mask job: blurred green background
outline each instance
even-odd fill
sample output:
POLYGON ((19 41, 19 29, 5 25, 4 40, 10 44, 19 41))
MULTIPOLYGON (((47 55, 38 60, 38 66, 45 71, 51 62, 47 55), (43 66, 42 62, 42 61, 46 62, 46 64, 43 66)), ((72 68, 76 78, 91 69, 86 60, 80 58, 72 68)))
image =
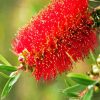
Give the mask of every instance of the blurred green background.
MULTIPOLYGON (((34 15, 38 13, 40 9, 46 6, 49 2, 49 0, 0 0, 0 54, 2 54, 10 63, 14 65, 18 65, 17 57, 12 53, 11 48, 11 43, 12 39, 17 32, 19 28, 26 24, 31 18, 34 15)), ((23 72, 22 76, 21 77, 15 86, 14 86, 9 95, 5 100, 68 100, 65 96, 60 93, 60 89, 64 89, 66 87, 65 85, 65 81, 63 77, 63 75, 58 78, 53 82, 44 84, 40 82, 41 83, 37 83, 34 78, 35 77, 32 77, 30 73, 23 72)), ((7 80, 2 77, 0 77, 0 94, 7 80)), ((79 66, 83 65, 87 67, 81 68, 81 71, 84 71, 84 69, 88 69, 86 64, 83 64, 83 62, 80 64, 77 65, 79 66)), ((74 71, 78 72, 76 66, 74 71)), ((80 70, 79 71, 80 73, 80 70)))

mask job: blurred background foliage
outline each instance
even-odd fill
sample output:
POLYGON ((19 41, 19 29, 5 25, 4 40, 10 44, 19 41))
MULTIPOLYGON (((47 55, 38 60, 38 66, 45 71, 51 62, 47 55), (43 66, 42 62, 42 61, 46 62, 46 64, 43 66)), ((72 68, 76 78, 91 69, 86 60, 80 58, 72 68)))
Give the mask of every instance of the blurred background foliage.
MULTIPOLYGON (((34 15, 38 13, 40 9, 46 6, 49 2, 49 0, 0 0, 0 54, 2 54, 10 63, 14 65, 18 65, 17 57, 12 53, 11 47, 11 43, 12 39, 17 32, 19 28, 26 24, 31 18, 34 15)), ((30 73, 23 72, 23 73, 21 77, 17 83, 13 88, 10 93, 10 95, 4 100, 67 100, 66 96, 65 96, 60 93, 60 89, 64 89, 66 86, 65 81, 63 77, 63 75, 58 77, 54 82, 44 84, 40 82, 40 83, 37 84, 37 83, 34 78, 35 77, 32 77, 30 73)), ((87 64, 82 62, 77 64, 77 69, 75 66, 74 71, 76 72, 80 71, 78 66, 81 66, 81 71, 81 72, 85 72, 85 70, 88 70, 87 65, 87 64), (82 67, 83 64, 85 66, 83 67, 82 67)), ((3 88, 5 83, 6 83, 7 79, 5 79, 2 77, 0 77, 0 95, 3 88)))

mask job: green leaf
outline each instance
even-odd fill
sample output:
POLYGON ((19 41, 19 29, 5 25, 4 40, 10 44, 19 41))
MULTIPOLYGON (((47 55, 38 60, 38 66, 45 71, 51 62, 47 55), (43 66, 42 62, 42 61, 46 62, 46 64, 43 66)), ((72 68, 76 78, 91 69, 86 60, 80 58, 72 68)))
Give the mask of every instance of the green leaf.
POLYGON ((75 98, 79 97, 79 94, 75 92, 70 92, 65 95, 69 97, 74 97, 75 98))
POLYGON ((9 66, 11 66, 11 65, 1 54, 0 56, 0 61, 9 66))
POLYGON ((7 81, 6 85, 5 85, 1 95, 1 100, 3 100, 9 93, 12 88, 12 86, 16 83, 20 76, 20 73, 16 75, 12 74, 10 76, 11 78, 7 81))
POLYGON ((69 77, 73 80, 77 82, 79 84, 86 85, 87 86, 95 83, 96 82, 89 77, 89 76, 82 74, 81 74, 70 73, 66 76, 69 77))
POLYGON ((65 83, 67 87, 69 87, 75 85, 76 85, 75 80, 74 82, 71 78, 67 77, 67 79, 65 76, 65 83))
POLYGON ((99 3, 100 1, 96 0, 89 0, 89 1, 97 3, 99 3))
POLYGON ((89 0, 89 7, 90 7, 92 11, 98 6, 100 6, 100 0, 89 0))
POLYGON ((17 69, 15 66, 11 66, 0 64, 0 71, 11 71, 12 72, 17 70, 17 69))
POLYGON ((72 92, 77 92, 75 93, 80 92, 82 91, 87 87, 79 84, 72 86, 65 89, 63 91, 64 94, 72 92))
POLYGON ((87 93, 86 91, 86 93, 83 97, 82 100, 91 100, 93 93, 93 88, 91 89, 89 89, 87 93))

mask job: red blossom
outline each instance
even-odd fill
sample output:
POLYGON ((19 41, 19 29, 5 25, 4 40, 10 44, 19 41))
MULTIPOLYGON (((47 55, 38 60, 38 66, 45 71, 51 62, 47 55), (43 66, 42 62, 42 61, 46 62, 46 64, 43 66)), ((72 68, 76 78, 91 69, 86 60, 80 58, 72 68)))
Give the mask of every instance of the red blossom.
MULTIPOLYGON (((13 50, 19 55, 24 56, 24 63, 31 69, 35 68, 34 69, 33 73, 38 81, 41 77, 45 80, 51 79, 56 77, 58 73, 62 74, 60 73, 70 70, 72 65, 73 61, 81 60, 86 56, 87 56, 90 50, 94 50, 94 49, 96 45, 96 36, 95 31, 92 27, 93 22, 90 16, 90 14, 88 10, 88 0, 52 0, 52 2, 35 17, 33 18, 29 24, 20 30, 19 30, 18 34, 14 40, 13 43, 13 50)), ((19 58, 22 60, 23 56, 22 58, 19 58)))

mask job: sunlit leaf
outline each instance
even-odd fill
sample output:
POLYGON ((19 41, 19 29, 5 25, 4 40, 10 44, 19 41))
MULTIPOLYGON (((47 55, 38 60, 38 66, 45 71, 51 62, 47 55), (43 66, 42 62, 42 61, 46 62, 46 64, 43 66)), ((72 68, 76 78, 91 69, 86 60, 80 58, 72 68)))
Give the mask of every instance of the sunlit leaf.
POLYGON ((79 92, 83 91, 83 90, 87 87, 79 84, 72 86, 67 88, 63 90, 64 95, 65 93, 76 92, 76 93, 79 92))
POLYGON ((71 79, 75 81, 79 84, 86 85, 87 86, 95 83, 96 82, 89 77, 89 76, 82 74, 69 73, 67 76, 71 78, 71 79))
POLYGON ((11 66, 0 64, 0 71, 11 71, 12 72, 17 70, 17 69, 15 66, 11 66))
POLYGON ((20 76, 20 73, 16 75, 12 75, 14 74, 10 75, 11 78, 9 79, 4 87, 4 88, 1 95, 1 100, 3 100, 9 93, 15 83, 16 83, 20 76), (13 77, 11 77, 11 76, 12 76, 13 77))
POLYGON ((94 8, 97 8, 95 7, 100 6, 100 0, 89 0, 89 8, 90 6, 91 10, 94 10, 94 8))
POLYGON ((99 3, 100 1, 99 0, 88 0, 92 2, 99 3))
POLYGON ((74 97, 75 98, 79 97, 79 94, 75 92, 70 92, 65 95, 69 97, 74 97))
POLYGON ((76 84, 71 78, 67 77, 68 78, 64 77, 67 78, 65 80, 66 86, 70 87, 71 86, 75 85, 76 84))
POLYGON ((1 54, 0 57, 0 61, 4 63, 6 65, 11 66, 11 65, 1 54))

